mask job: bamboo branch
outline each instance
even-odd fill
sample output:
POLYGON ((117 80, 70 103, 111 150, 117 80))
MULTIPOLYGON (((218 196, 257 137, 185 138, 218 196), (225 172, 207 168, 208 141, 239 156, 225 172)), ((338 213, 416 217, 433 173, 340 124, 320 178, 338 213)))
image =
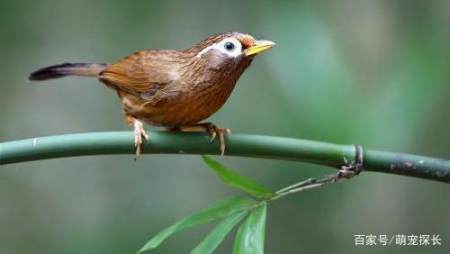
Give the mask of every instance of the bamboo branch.
MULTIPOLYGON (((65 157, 108 154, 135 154, 133 132, 97 132, 44 137, 5 142, 0 143, 0 165, 36 160, 65 157)), ((226 155, 300 161, 338 168, 356 159, 355 145, 343 145, 298 139, 278 137, 238 134, 232 134, 227 137, 226 155)), ((450 161, 436 158, 414 155, 371 150, 364 149, 364 170, 411 176, 450 183, 450 161)), ((219 154, 219 146, 217 140, 212 144, 208 143, 209 137, 202 133, 179 133, 159 132, 153 131, 150 140, 145 146, 144 153, 187 154, 219 154)))

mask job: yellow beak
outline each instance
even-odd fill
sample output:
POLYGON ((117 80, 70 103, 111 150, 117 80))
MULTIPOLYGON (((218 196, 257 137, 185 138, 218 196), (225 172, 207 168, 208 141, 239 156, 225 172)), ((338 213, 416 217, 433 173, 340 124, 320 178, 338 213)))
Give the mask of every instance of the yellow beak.
POLYGON ((245 56, 249 56, 261 53, 267 50, 268 50, 274 46, 275 46, 275 43, 271 41, 267 40, 257 40, 255 44, 252 46, 244 50, 244 52, 245 56))

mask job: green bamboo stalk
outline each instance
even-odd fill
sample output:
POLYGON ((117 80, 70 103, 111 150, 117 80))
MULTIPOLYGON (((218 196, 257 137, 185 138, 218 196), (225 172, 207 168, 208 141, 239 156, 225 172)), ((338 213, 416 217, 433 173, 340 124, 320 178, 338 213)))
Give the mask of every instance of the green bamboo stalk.
MULTIPOLYGON (((99 132, 92 133, 71 134, 27 139, 0 143, 0 165, 44 159, 90 155, 113 154, 135 154, 133 132, 99 132)), ((355 145, 343 145, 321 142, 289 138, 240 134, 230 134, 226 139, 227 146, 225 154, 233 156, 254 157, 307 162, 338 168, 350 161, 354 161, 356 154, 355 145)), ((414 155, 371 150, 364 149, 364 170, 411 176, 450 183, 450 161, 436 158, 414 155)), ((202 133, 177 133, 152 131, 150 141, 145 144, 144 153, 171 154, 206 154, 213 155, 219 153, 219 146, 216 140, 213 144, 209 144, 209 137, 202 133)))

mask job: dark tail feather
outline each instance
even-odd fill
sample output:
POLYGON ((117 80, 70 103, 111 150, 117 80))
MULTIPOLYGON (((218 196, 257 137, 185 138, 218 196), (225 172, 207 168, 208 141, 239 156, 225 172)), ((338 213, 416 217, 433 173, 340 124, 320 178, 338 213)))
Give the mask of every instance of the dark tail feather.
POLYGON ((83 63, 62 63, 64 64, 55 65, 42 68, 35 71, 30 74, 29 79, 33 81, 38 81, 63 77, 71 75, 80 76, 88 76, 95 77, 102 71, 107 67, 107 64, 83 63))

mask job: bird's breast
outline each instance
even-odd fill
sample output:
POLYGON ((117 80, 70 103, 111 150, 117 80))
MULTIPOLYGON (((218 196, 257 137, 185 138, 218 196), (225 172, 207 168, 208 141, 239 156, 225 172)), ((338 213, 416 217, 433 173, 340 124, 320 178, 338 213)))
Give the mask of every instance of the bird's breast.
POLYGON ((212 81, 203 81, 198 83, 188 84, 175 82, 165 89, 158 91, 150 96, 148 94, 142 96, 119 92, 123 105, 124 111, 143 120, 152 125, 171 127, 178 126, 195 124, 209 117, 221 108, 233 90, 235 83, 223 83, 212 81))

